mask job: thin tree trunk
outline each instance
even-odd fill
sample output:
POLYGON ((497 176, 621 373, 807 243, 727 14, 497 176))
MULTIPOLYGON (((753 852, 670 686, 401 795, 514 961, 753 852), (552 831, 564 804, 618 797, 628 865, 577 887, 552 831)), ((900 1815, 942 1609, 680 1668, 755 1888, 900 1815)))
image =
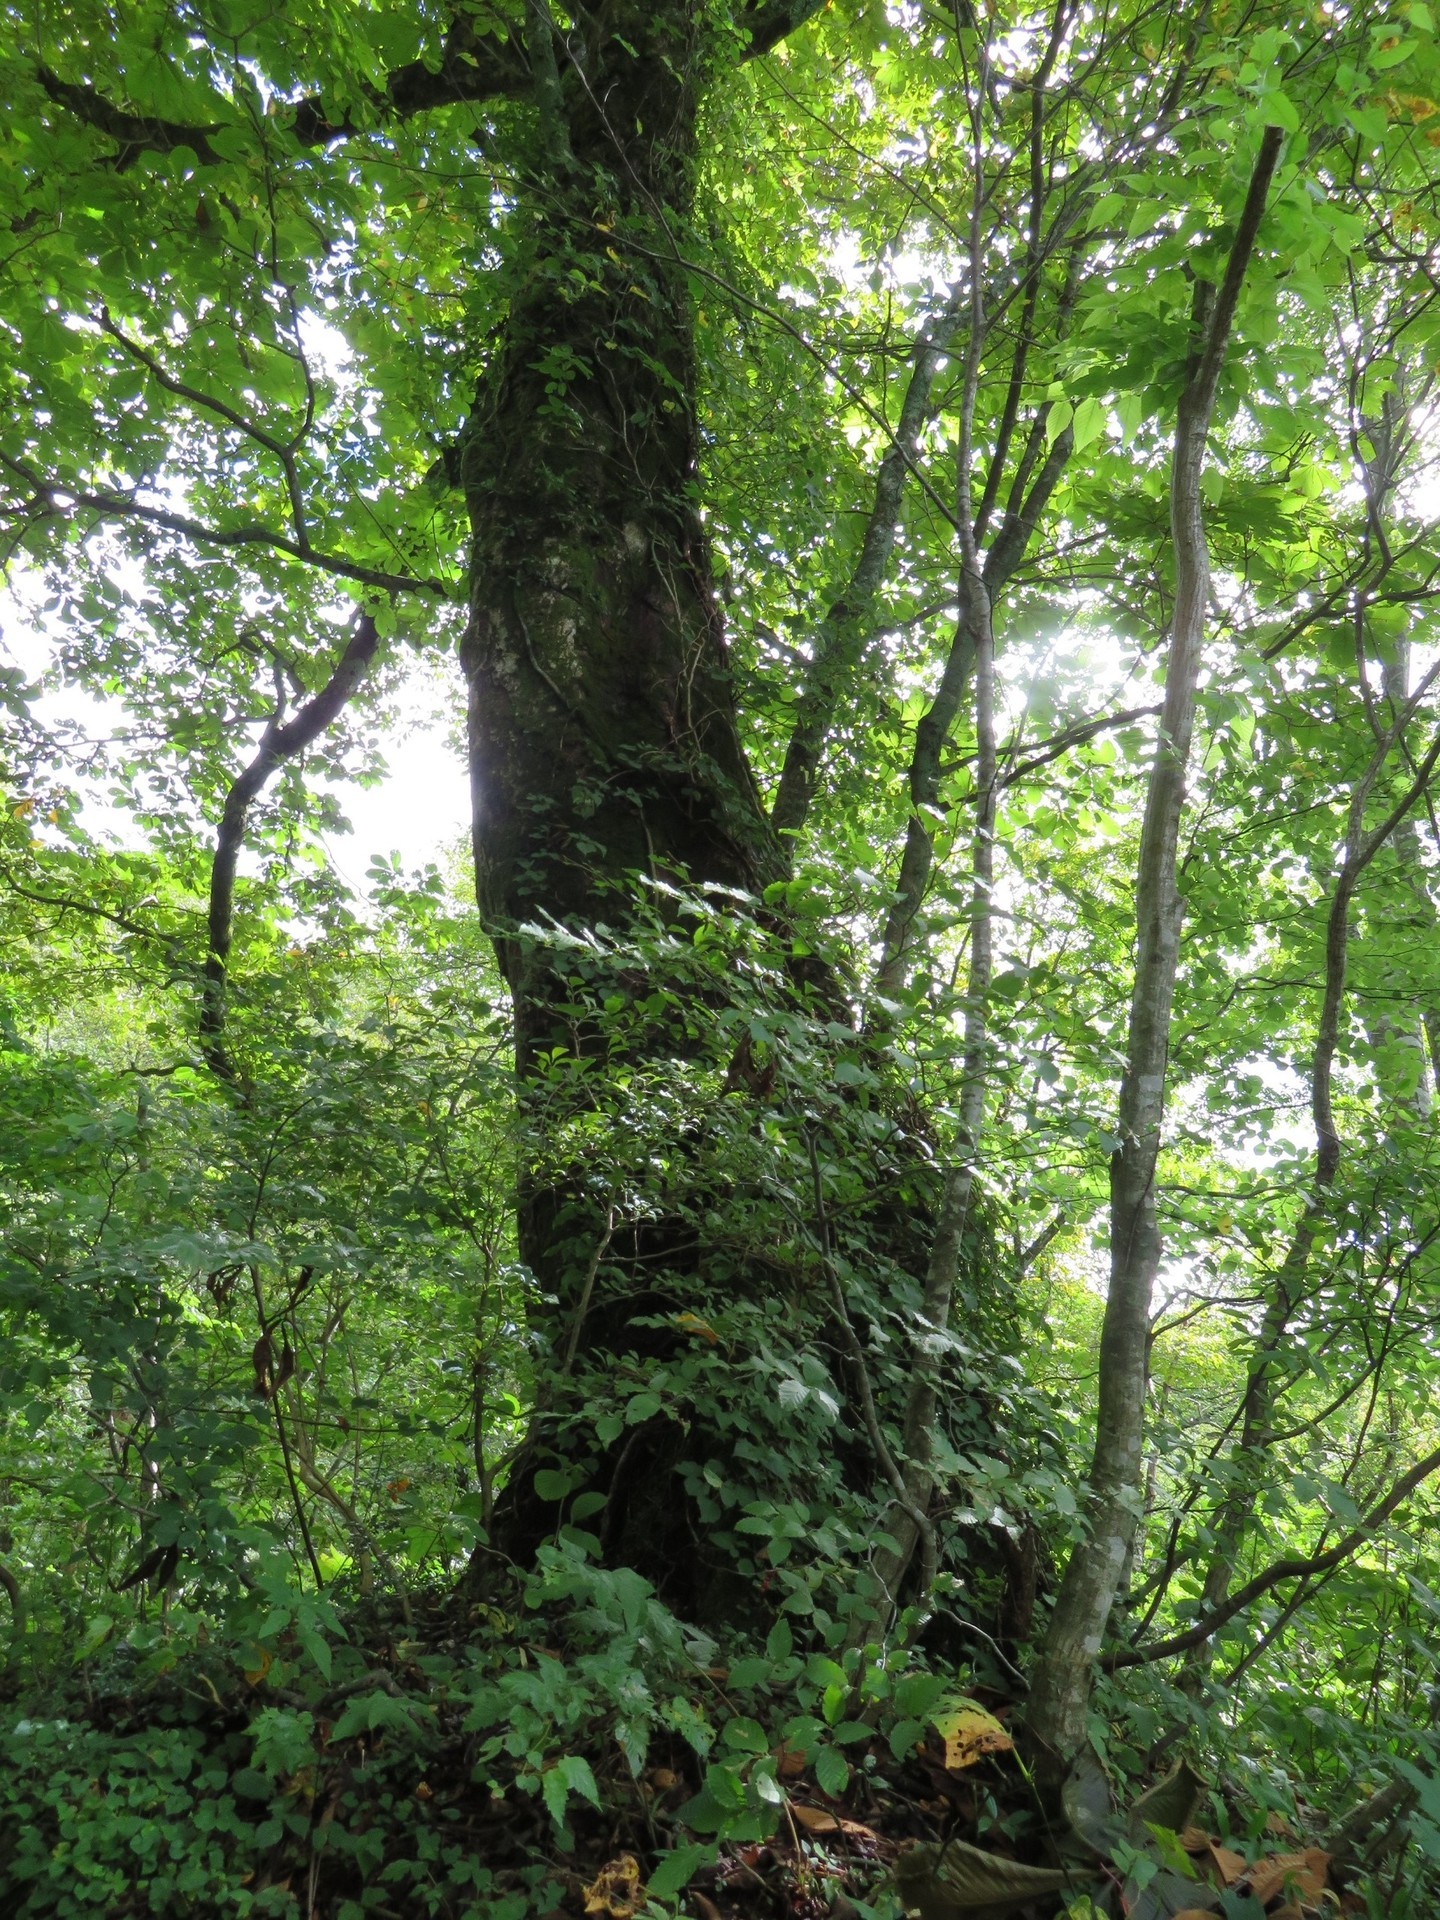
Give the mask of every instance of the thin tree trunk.
POLYGON ((1031 1694, 1028 1730, 1041 1749, 1066 1761, 1082 1745, 1094 1669, 1140 1507, 1150 1300, 1162 1253, 1155 1192, 1181 916, 1176 861, 1208 600, 1209 564, 1200 483, 1218 380, 1282 142, 1278 128, 1263 134, 1224 277, 1212 304, 1197 285, 1196 316, 1202 335, 1180 405, 1170 483, 1175 592, 1164 704, 1143 821, 1136 886, 1137 943, 1125 1072, 1120 1093, 1117 1149, 1111 1161, 1111 1274, 1101 1338, 1096 1438, 1087 1501, 1088 1535, 1071 1552, 1031 1694))
POLYGON ((966 991, 962 1084, 955 1161, 947 1175, 924 1284, 919 1325, 910 1356, 910 1384, 903 1416, 901 1453, 906 1498, 892 1506, 885 1526, 895 1545, 878 1547, 872 1562, 885 1620, 855 1626, 858 1638, 882 1631, 895 1607, 901 1580, 923 1535, 915 1515, 928 1513, 936 1482, 932 1464, 938 1403, 938 1376, 970 1219, 988 1082, 988 998, 992 968, 992 910, 996 769, 994 714, 994 651, 988 592, 978 570, 968 565, 963 572, 961 634, 974 666, 977 752, 968 981, 966 991))
POLYGON ((283 670, 276 664, 276 711, 264 730, 257 752, 229 789, 222 812, 211 870, 207 926, 207 953, 204 967, 199 1030, 201 1053, 213 1072, 230 1082, 238 1076, 226 1044, 227 976, 233 933, 234 886, 250 808, 277 768, 309 747, 337 717, 361 683, 378 647, 379 634, 371 614, 359 614, 349 640, 325 686, 286 721, 283 670))
POLYGON ((963 302, 954 294, 931 326, 926 327, 916 344, 911 372, 891 445, 876 474, 873 502, 859 553, 843 593, 831 604, 815 635, 810 664, 770 815, 775 831, 794 834, 804 827, 813 801, 823 749, 845 681, 853 671, 874 628, 872 613, 900 531, 905 481, 917 458, 922 436, 932 416, 931 401, 935 380, 963 314, 963 302))
MULTIPOLYGON (((1390 837, 1410 821, 1411 811, 1424 793, 1436 752, 1433 745, 1404 798, 1369 835, 1363 830, 1366 803, 1436 673, 1433 669, 1415 693, 1403 700, 1351 795, 1342 863, 1327 915, 1324 990, 1311 1069, 1311 1108, 1316 1140, 1313 1184, 1274 1284, 1248 1368, 1240 1435, 1230 1465, 1230 1486, 1214 1522, 1215 1543, 1202 1588, 1201 1613, 1206 1616, 1223 1607, 1264 1482, 1267 1450, 1272 1436, 1277 1378, 1289 1377, 1282 1364, 1291 1321, 1302 1299, 1313 1248, 1326 1219, 1329 1195, 1341 1165, 1342 1144, 1334 1114, 1333 1079, 1346 991, 1351 907, 1360 878, 1390 837)), ((1208 1668, 1211 1646, 1206 1640, 1191 1661, 1192 1682, 1208 1668)))
MULTIPOLYGON (((988 57, 982 59, 971 109, 973 185, 969 227, 967 352, 960 410, 956 486, 956 519, 961 555, 958 622, 936 697, 918 725, 909 778, 910 812, 897 892, 884 929, 873 1003, 883 1022, 910 971, 916 927, 931 879, 942 761, 971 673, 975 678, 976 757, 969 954, 956 1158, 946 1178, 908 1365, 909 1384, 902 1419, 903 1492, 886 1517, 891 1544, 878 1547, 871 1566, 881 1594, 882 1621, 853 1624, 852 1640, 887 1626, 916 1546, 922 1549, 921 1586, 927 1590, 934 1572, 934 1539, 928 1516, 935 1490, 934 1457, 941 1366, 969 1224, 983 1132, 989 1072, 988 998, 993 965, 992 908, 997 787, 993 598, 1016 571, 1073 450, 1069 427, 1056 436, 1036 474, 1049 406, 1037 410, 1014 476, 1005 513, 990 550, 982 562, 980 544, 995 504, 1014 433, 1025 361, 1039 295, 1040 231, 1046 183, 1038 159, 1044 120, 1044 88, 1059 49, 1066 17, 1063 3, 1056 8, 1049 46, 1032 88, 1032 187, 1028 255, 1029 285, 1002 419, 979 509, 972 520, 976 402, 987 330, 983 268, 986 187, 982 118, 988 89, 988 57)), ((1059 302, 1058 330, 1064 333, 1078 283, 1073 258, 1059 302)))
POLYGON ((1068 426, 1056 439, 1021 506, 1005 518, 990 554, 963 590, 960 616, 935 698, 918 723, 908 782, 910 810, 895 897, 886 920, 875 984, 876 1000, 883 1003, 901 993, 912 968, 916 930, 932 876, 943 756, 982 644, 993 650, 993 605, 1019 565, 1072 450, 1073 439, 1068 426))

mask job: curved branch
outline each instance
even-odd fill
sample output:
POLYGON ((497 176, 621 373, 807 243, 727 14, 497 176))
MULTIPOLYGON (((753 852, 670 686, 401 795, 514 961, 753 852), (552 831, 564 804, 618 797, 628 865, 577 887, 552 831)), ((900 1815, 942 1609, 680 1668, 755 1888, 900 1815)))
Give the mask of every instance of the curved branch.
MULTIPOLYGON (((311 549, 302 492, 294 454, 304 434, 287 443, 281 441, 221 398, 198 389, 174 377, 143 344, 131 338, 116 324, 107 307, 101 306, 98 325, 167 392, 220 419, 270 453, 281 465, 290 506, 296 545, 308 556, 311 549)), ((307 428, 313 411, 313 392, 307 403, 307 428)))
POLYGON ((94 88, 65 81, 43 64, 36 69, 37 79, 48 96, 84 123, 114 140, 118 148, 112 162, 117 172, 123 172, 144 152, 168 153, 182 147, 191 149, 203 165, 219 164, 220 157, 209 144, 208 136, 223 131, 220 123, 190 126, 117 108, 94 88))
POLYGON ((186 515, 149 505, 128 495, 111 491, 76 491, 60 481, 43 479, 11 456, 0 452, 0 464, 22 478, 35 491, 25 510, 32 520, 68 515, 77 506, 111 519, 133 519, 203 544, 228 549, 257 546, 276 551, 317 570, 387 592, 418 592, 449 599, 452 589, 448 583, 432 578, 393 573, 347 561, 343 556, 322 552, 256 523, 231 529, 215 528, 186 515))
POLYGON ((1221 1605, 1182 1632, 1145 1647, 1119 1650, 1101 1662, 1108 1672, 1145 1664, 1197 1647, 1276 1585, 1291 1579, 1307 1578, 1330 1571, 1352 1555, 1426 1479, 1440 1469, 1440 1447, 1419 1460, 1375 1507, 1333 1547, 1308 1559, 1290 1558, 1279 1561, 1241 1586, 1221 1605))
POLYGON ((234 884, 250 805, 279 766, 304 750, 330 725, 356 690, 377 651, 379 634, 371 614, 361 613, 347 645, 325 686, 301 707, 288 722, 281 722, 279 710, 266 728, 256 754, 229 789, 222 814, 212 866, 207 925, 208 938, 199 1029, 201 1050, 206 1063, 222 1078, 233 1081, 236 1073, 224 1044, 226 982, 233 927, 234 884))

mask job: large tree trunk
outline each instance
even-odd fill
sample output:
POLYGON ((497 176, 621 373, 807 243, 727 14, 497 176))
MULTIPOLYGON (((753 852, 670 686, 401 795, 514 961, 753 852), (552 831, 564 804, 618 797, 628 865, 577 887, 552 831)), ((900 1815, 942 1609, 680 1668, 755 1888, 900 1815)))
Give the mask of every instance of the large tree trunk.
POLYGON ((695 386, 687 293, 675 236, 688 214, 696 102, 693 75, 702 57, 692 0, 610 9, 613 30, 583 85, 568 65, 557 73, 562 110, 552 115, 516 220, 530 241, 502 347, 481 386, 462 444, 460 468, 472 529, 470 618, 461 654, 468 682, 477 890, 516 1001, 521 1072, 554 1036, 545 966, 512 933, 552 917, 587 925, 615 919, 615 899, 603 882, 630 871, 666 872, 753 889, 778 871, 776 851, 742 752, 697 496, 695 386))
MULTIPOLYGON (((472 532, 470 614, 464 641, 478 895, 513 999, 521 1103, 537 1108, 536 1077, 552 1050, 614 1053, 614 1038, 582 1018, 555 947, 523 931, 555 921, 624 938, 643 875, 759 893, 784 867, 740 744, 725 643, 698 506, 696 388, 686 279, 677 254, 689 211, 698 85, 714 50, 705 44, 707 10, 688 0, 639 0, 607 9, 605 30, 571 50, 536 11, 527 48, 537 83, 539 137, 517 216, 528 245, 503 344, 481 384, 459 455, 472 532)), ((633 1321, 679 1309, 687 1259, 663 1219, 627 1223, 582 1172, 552 1166, 522 1181, 519 1252, 535 1278, 536 1408, 528 1440, 498 1503, 493 1544, 518 1562, 556 1525, 557 1508, 536 1496, 534 1471, 564 1465, 578 1484, 613 1496, 600 1530, 610 1556, 666 1577, 667 1591, 687 1604, 703 1581, 693 1567, 694 1537, 674 1491, 682 1434, 667 1422, 604 1446, 584 1414, 587 1372, 631 1351, 653 1357, 668 1336, 633 1321)), ((658 1025, 634 1041, 637 1062, 681 1043, 658 1025)), ((544 1097, 551 1135, 557 1111, 553 1086, 544 1097)))

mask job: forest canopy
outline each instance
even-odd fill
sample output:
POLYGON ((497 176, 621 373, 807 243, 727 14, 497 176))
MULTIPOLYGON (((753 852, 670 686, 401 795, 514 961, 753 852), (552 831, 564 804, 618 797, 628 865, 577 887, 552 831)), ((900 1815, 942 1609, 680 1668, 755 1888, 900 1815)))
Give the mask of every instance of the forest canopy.
POLYGON ((1440 197, 1440 41, 1429 5, 1155 0, 298 0, 75 3, 0 13, 0 1324, 0 1896, 11 1913, 749 1920, 1433 1913, 1440 1898, 1440 820, 1440 197), (435 860, 337 858, 355 796, 383 785, 423 686, 442 688, 470 777, 470 835, 435 860))

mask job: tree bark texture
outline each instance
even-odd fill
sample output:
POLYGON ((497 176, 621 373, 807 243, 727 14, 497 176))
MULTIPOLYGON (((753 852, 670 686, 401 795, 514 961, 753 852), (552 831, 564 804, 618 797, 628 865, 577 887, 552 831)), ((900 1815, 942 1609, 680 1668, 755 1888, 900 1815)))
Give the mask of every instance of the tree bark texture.
MULTIPOLYGON (((697 0, 625 0, 566 40, 539 6, 529 16, 527 49, 534 78, 535 146, 515 220, 526 238, 503 339, 480 384, 458 455, 471 532, 470 605, 464 641, 477 893, 513 998, 520 1097, 538 1112, 537 1073, 552 1048, 574 1055, 614 1042, 577 1020, 557 949, 524 930, 555 924, 624 934, 644 877, 730 888, 756 898, 785 865, 744 754, 698 495, 696 381, 683 243, 692 197, 697 108, 706 74, 737 49, 697 0)), ((535 1493, 535 1470, 565 1463, 610 1500, 600 1530, 606 1555, 652 1574, 678 1606, 698 1607, 707 1583, 676 1476, 686 1449, 706 1446, 664 1419, 600 1448, 583 1410, 596 1373, 627 1352, 650 1356, 683 1339, 634 1322, 674 1313, 696 1256, 664 1220, 617 1224, 579 1172, 551 1171, 522 1180, 518 1250, 537 1281, 530 1321, 538 1355, 537 1405, 527 1442, 496 1502, 492 1544, 519 1564, 556 1525, 556 1508, 535 1493)), ((656 1031, 650 1057, 674 1053, 676 1037, 656 1031)))
POLYGON ((1093 1672, 1140 1510, 1150 1300, 1163 1253, 1154 1187, 1164 1113, 1169 1031, 1177 968, 1182 903, 1177 890, 1177 851, 1207 613, 1209 565, 1200 483, 1219 375, 1281 145, 1279 129, 1265 130, 1222 282, 1212 301, 1197 287, 1198 348, 1180 401, 1171 475, 1171 523, 1175 584, 1164 704, 1143 819, 1136 885, 1136 959, 1117 1127, 1120 1143, 1111 1161, 1109 1289, 1100 1342, 1097 1424, 1087 1507, 1088 1536, 1071 1551, 1029 1702, 1028 1729, 1041 1748, 1067 1761, 1083 1744, 1093 1672))

